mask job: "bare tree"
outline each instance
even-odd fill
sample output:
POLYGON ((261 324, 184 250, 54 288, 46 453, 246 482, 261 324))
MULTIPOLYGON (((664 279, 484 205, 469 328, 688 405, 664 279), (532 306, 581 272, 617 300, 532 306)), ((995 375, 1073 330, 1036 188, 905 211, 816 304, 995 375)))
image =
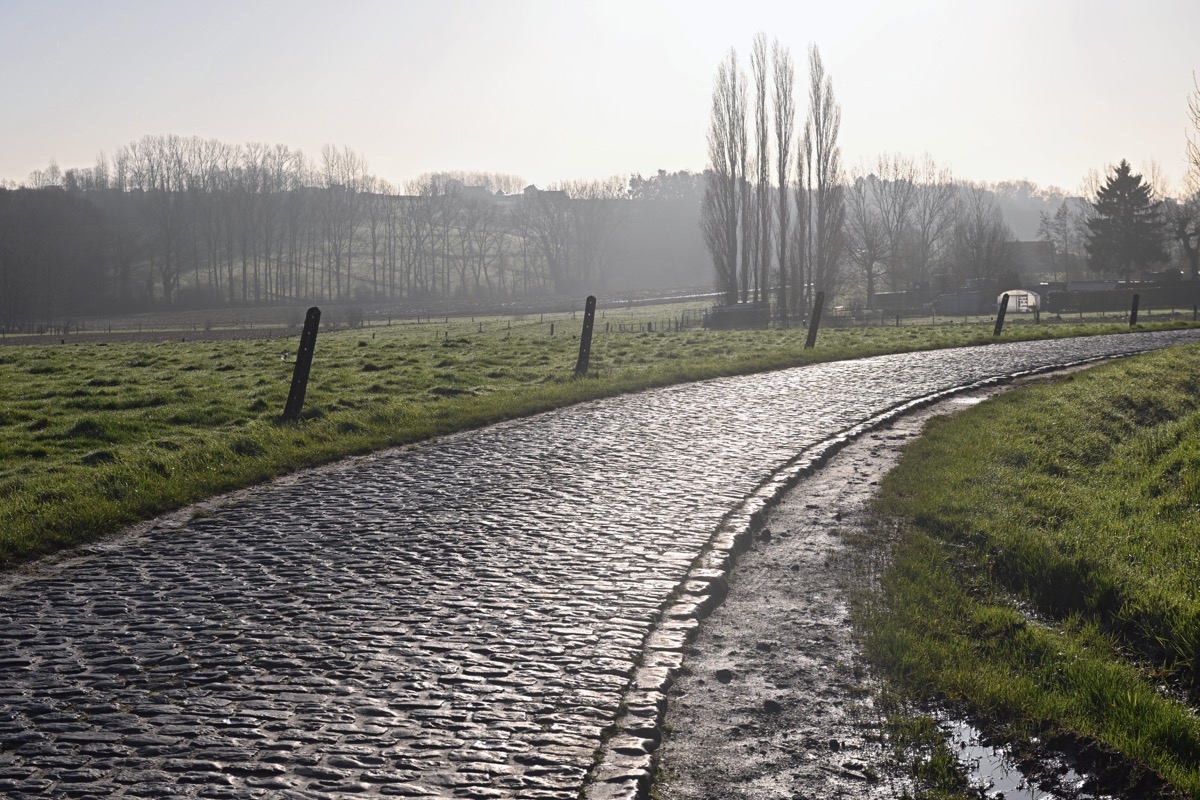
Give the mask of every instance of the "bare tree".
POLYGON ((1003 272, 1012 267, 1011 252, 1012 231, 1005 222, 994 195, 985 188, 975 185, 962 185, 959 190, 954 233, 955 260, 961 271, 961 277, 965 280, 972 280, 977 283, 1000 278, 1003 272))
POLYGON ((806 124, 798 149, 796 159, 796 180, 794 192, 797 215, 792 237, 793 262, 795 267, 787 300, 787 309, 798 310, 803 306, 803 298, 811 282, 810 278, 812 257, 811 244, 811 205, 812 187, 811 183, 812 165, 811 127, 806 124))
POLYGON ((1171 233, 1187 261, 1190 279, 1194 281, 1200 279, 1200 83, 1193 74, 1194 89, 1188 98, 1188 117, 1192 128, 1186 134, 1187 169, 1183 181, 1183 196, 1167 205, 1167 218, 1171 233))
POLYGON ((1187 147, 1188 171, 1185 180, 1185 191, 1190 195, 1200 194, 1200 83, 1193 74, 1194 89, 1188 100, 1188 115, 1192 129, 1187 135, 1187 147))
POLYGON ((93 190, 103 190, 109 188, 109 166, 103 151, 97 155, 96 163, 92 170, 92 184, 89 188, 93 190))
POLYGON ((154 295, 154 282, 157 277, 163 303, 169 305, 175 301, 188 252, 184 237, 189 229, 185 195, 188 175, 183 138, 174 135, 148 136, 123 148, 129 169, 130 187, 139 191, 138 205, 148 230, 150 268, 146 275, 146 293, 149 298, 154 295))
POLYGON ((875 201, 876 192, 872 184, 879 179, 861 168, 852 173, 847 192, 847 203, 846 224, 848 239, 848 254, 851 262, 857 266, 863 277, 868 306, 872 306, 876 289, 877 272, 887 253, 887 240, 886 229, 875 201))
POLYGON ((399 283, 400 294, 410 299, 422 296, 429 289, 425 277, 424 263, 427 256, 426 227, 423 220, 424 206, 423 199, 410 183, 406 188, 406 193, 398 198, 398 210, 394 230, 396 238, 393 248, 400 276, 399 283))
POLYGON ((908 253, 906 259, 908 268, 905 277, 910 287, 928 287, 933 268, 942 260, 950 240, 954 222, 955 188, 950 169, 938 167, 928 154, 917 168, 918 173, 912 202, 908 253))
POLYGON ((464 199, 462 211, 463 229, 461 233, 474 281, 473 289, 476 294, 483 294, 485 282, 488 296, 495 293, 491 272, 491 268, 503 260, 507 221, 505 210, 493 200, 473 196, 464 199))
POLYGON ((771 226, 772 222, 770 188, 770 146, 768 116, 768 53, 766 35, 761 30, 754 37, 751 55, 751 67, 755 93, 754 117, 755 121, 755 218, 753 297, 755 303, 768 297, 771 248, 771 226))
POLYGON ((778 196, 776 200, 777 226, 778 303, 781 319, 786 326, 788 320, 787 309, 789 298, 789 286, 794 268, 788 257, 788 242, 791 235, 790 206, 788 187, 791 165, 795 110, 794 87, 794 68, 789 49, 774 40, 772 56, 774 84, 773 95, 775 138, 775 159, 778 196))
MULTIPOLYGON (((897 289, 902 279, 903 240, 909 224, 916 191, 917 168, 911 158, 897 154, 880 154, 875 167, 877 179, 871 185, 875 193, 875 201, 885 233, 887 248, 884 260, 890 285, 893 290, 897 289)), ((873 305, 874 299, 872 294, 868 299, 868 305, 873 305)))
POLYGON ((1069 283, 1071 276, 1070 269, 1072 258, 1078 256, 1079 245, 1081 245, 1079 213, 1071 208, 1071 204, 1067 199, 1063 199, 1053 215, 1041 211, 1039 229, 1039 237, 1052 245, 1055 251, 1055 266, 1061 265, 1065 281, 1069 283))
POLYGON ((1143 179, 1150 189, 1152 201, 1159 202, 1171 195, 1171 181, 1159 162, 1152 158, 1148 161, 1143 163, 1143 179))
POLYGON ((1187 260, 1191 280, 1200 280, 1200 83, 1193 74, 1194 89, 1188 98, 1188 117, 1192 127, 1186 136, 1187 170, 1184 177, 1184 197, 1168 207, 1168 219, 1173 234, 1187 260))
POLYGON ((436 197, 443 189, 441 182, 435 175, 425 175, 409 183, 407 191, 409 196, 404 217, 410 245, 407 249, 408 261, 406 268, 409 296, 436 296, 438 272, 434 263, 435 241, 437 237, 436 206, 436 197))
POLYGON ((366 232, 370 255, 370 265, 371 269, 370 290, 372 297, 377 298, 385 296, 386 274, 387 228, 389 208, 394 204, 393 192, 387 182, 369 175, 364 184, 364 215, 366 232))
POLYGON ((339 301, 350 292, 351 271, 356 233, 360 223, 364 202, 363 187, 367 177, 367 166, 365 160, 346 146, 339 150, 330 144, 322 148, 322 171, 323 189, 322 216, 324 231, 326 282, 326 296, 339 301))
POLYGON ((572 225, 570 201, 564 190, 528 190, 519 207, 520 223, 545 267, 552 289, 556 293, 563 293, 575 289, 572 240, 572 225))
POLYGON ((615 176, 605 180, 566 183, 559 185, 570 199, 571 229, 577 276, 581 286, 591 292, 591 286, 604 287, 608 267, 610 247, 624 208, 623 201, 627 199, 626 184, 623 178, 615 176))
POLYGON ((1188 197, 1168 200, 1164 203, 1165 217, 1170 235, 1178 246, 1187 263, 1190 281, 1200 280, 1200 191, 1188 197))
MULTIPOLYGON (((198 215, 199 237, 202 241, 207 268, 205 282, 212 299, 220 300, 223 296, 225 287, 222 270, 225 263, 223 224, 226 218, 221 212, 223 204, 228 200, 226 166, 224 156, 229 146, 214 140, 204 140, 198 149, 198 163, 196 181, 198 192, 193 211, 198 215)), ((231 296, 228 302, 234 302, 231 296)))
MULTIPOLYGON (((811 45, 809 53, 810 75, 809 94, 810 106, 805 138, 805 145, 810 166, 810 183, 813 189, 811 208, 813 215, 811 223, 811 280, 814 292, 822 291, 831 296, 839 283, 839 267, 844 246, 843 231, 845 214, 843 180, 840 148, 837 143, 840 128, 841 110, 834 97, 831 77, 825 72, 818 47, 811 45)), ((806 308, 812 298, 805 298, 806 308)))
POLYGON ((737 63, 736 51, 731 47, 726 61, 719 64, 714 84, 710 124, 708 135, 709 164, 702 210, 701 225, 706 245, 713 260, 717 287, 728 304, 736 303, 739 296, 739 277, 744 274, 744 269, 739 270, 739 249, 744 257, 745 249, 739 247, 739 224, 745 204, 744 194, 746 155, 745 109, 746 105, 745 88, 737 63))
POLYGON ((455 254, 452 248, 459 222, 463 195, 463 183, 445 172, 428 175, 422 197, 427 207, 426 221, 429 227, 431 256, 429 267, 431 291, 436 296, 440 284, 442 296, 450 298, 452 291, 450 277, 455 254))
MULTIPOLYGON (((283 145, 277 144, 266 148, 263 155, 263 190, 261 220, 262 247, 265 271, 264 287, 269 299, 275 301, 285 296, 286 279, 288 274, 284 259, 285 255, 284 245, 287 235, 287 198, 299 188, 297 166, 303 155, 283 145)), ((365 186, 368 177, 364 174, 363 181, 365 186)))

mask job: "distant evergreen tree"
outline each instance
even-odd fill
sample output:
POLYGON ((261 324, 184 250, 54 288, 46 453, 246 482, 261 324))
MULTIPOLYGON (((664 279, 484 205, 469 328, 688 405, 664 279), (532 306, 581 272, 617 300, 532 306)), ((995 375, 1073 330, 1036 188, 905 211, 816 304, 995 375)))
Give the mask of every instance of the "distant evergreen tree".
POLYGON ((1099 190, 1092 204, 1094 214, 1087 221, 1088 232, 1085 244, 1091 270, 1098 272, 1112 274, 1128 279, 1139 269, 1168 260, 1164 245, 1164 223, 1159 202, 1155 200, 1151 187, 1143 181, 1143 176, 1133 173, 1127 161, 1122 160, 1099 190))

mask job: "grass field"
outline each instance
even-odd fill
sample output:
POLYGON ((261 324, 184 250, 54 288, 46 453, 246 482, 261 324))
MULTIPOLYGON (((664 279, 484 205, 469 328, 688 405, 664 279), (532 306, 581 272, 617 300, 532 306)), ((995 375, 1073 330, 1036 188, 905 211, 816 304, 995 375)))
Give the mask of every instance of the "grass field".
POLYGON ((1159 777, 1186 796, 1200 797, 1200 721, 1193 710, 1200 686, 1200 348, 1190 345, 1097 367, 1054 382, 1015 391, 954 416, 935 420, 883 482, 877 505, 880 531, 898 531, 892 563, 882 577, 882 594, 866 597, 859 610, 871 657, 886 676, 898 706, 934 703, 1005 725, 1005 734, 1017 740, 1054 738, 1092 743, 1159 777))
MULTIPOLYGON (((323 332, 318 339, 302 422, 281 422, 299 333, 287 339, 203 341, 204 332, 159 342, 0 347, 0 570, 41 555, 92 540, 127 524, 216 494, 347 455, 419 441, 592 398, 691 380, 900 351, 993 342, 992 324, 823 329, 816 350, 804 351, 804 329, 712 333, 697 327, 676 332, 671 324, 687 307, 672 305, 600 311, 588 377, 573 379, 581 320, 572 314, 447 319, 323 332)), ((1040 338, 1129 330, 1125 324, 1012 325, 1002 338, 1040 338)))

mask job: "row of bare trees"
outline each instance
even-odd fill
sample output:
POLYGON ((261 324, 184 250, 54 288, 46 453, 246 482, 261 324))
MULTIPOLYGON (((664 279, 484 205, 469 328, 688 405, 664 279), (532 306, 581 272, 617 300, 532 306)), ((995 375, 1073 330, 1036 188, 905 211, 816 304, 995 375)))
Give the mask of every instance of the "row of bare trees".
POLYGON ((612 238, 628 195, 624 180, 567 183, 548 191, 521 191, 523 182, 515 176, 474 173, 431 174, 419 177, 401 190, 371 175, 364 159, 349 148, 324 147, 317 162, 283 145, 230 145, 219 141, 169 135, 144 137, 91 167, 60 170, 56 164, 33 174, 25 187, 0 192, 0 328, 8 330, 61 324, 63 319, 104 309, 161 306, 253 305, 297 301, 439 300, 599 289, 605 280, 612 238))
MULTIPOLYGON (((748 80, 733 48, 716 69, 708 134, 709 167, 700 223, 714 269, 716 286, 727 304, 761 302, 773 297, 775 312, 783 324, 809 307, 815 291, 831 292, 853 281, 855 294, 872 307, 879 292, 902 292, 924 299, 962 287, 1014 280, 1022 267, 1002 205, 1037 188, 1024 181, 992 187, 956 180, 949 169, 926 157, 919 159, 887 153, 844 174, 838 142, 841 113, 816 46, 809 49, 808 116, 799 137, 795 129, 795 72, 788 49, 758 33, 752 42, 748 80)), ((1193 279, 1200 278, 1200 86, 1189 97, 1188 173, 1180 197, 1168 197, 1158 171, 1152 169, 1148 180, 1158 193, 1173 259, 1185 263, 1193 279)), ((1068 279, 1082 267, 1088 220, 1100 181, 1097 174, 1077 197, 1060 196, 1055 211, 1042 213, 1037 235, 1053 246, 1054 272, 1068 279)), ((1047 199, 1020 197, 1023 213, 1047 199)))
POLYGON ((773 293, 775 312, 783 324, 810 307, 815 292, 833 293, 850 280, 860 281, 869 306, 878 291, 925 291, 935 282, 944 285, 996 276, 1011 266, 1008 249, 1012 237, 993 195, 984 188, 956 183, 948 171, 927 158, 921 163, 900 155, 881 155, 876 163, 845 175, 838 140, 842 113, 817 47, 809 47, 807 118, 798 137, 795 128, 795 71, 788 49, 776 41, 768 51, 766 36, 760 32, 752 42, 749 83, 740 68, 733 48, 716 70, 708 135, 709 173, 702 213, 702 228, 715 271, 717 287, 727 303, 767 301, 773 293))
MULTIPOLYGON (((1036 236, 1052 246, 1052 277, 1067 281, 1083 278, 1090 272, 1107 277, 1123 276, 1086 254, 1103 180, 1098 172, 1089 173, 1075 197, 1056 189, 1043 193, 1027 182, 1012 182, 989 187, 955 180, 949 170, 939 166, 927 156, 919 161, 891 153, 852 171, 847 185, 846 254, 861 279, 869 306, 877 291, 903 291, 920 294, 927 286, 935 292, 1010 276, 1023 266, 1014 259, 1013 234, 1001 210, 1004 203, 1034 208, 1039 201, 1052 207, 1041 212, 1036 236)), ((1182 262, 1193 280, 1200 278, 1200 83, 1188 100, 1192 129, 1187 139, 1188 170, 1181 194, 1172 197, 1167 181, 1153 162, 1144 175, 1162 220, 1163 267, 1182 262)))
POLYGON ((1004 219, 995 193, 983 186, 956 181, 948 168, 942 167, 926 155, 921 161, 896 153, 880 155, 874 163, 853 169, 847 188, 847 259, 861 278, 868 306, 873 305, 877 291, 903 292, 926 296, 932 291, 948 291, 964 285, 997 278, 1014 267, 1011 250, 1014 234, 1004 219))
POLYGON ((768 302, 773 289, 776 293, 776 310, 783 322, 808 307, 815 291, 834 291, 839 283, 845 209, 840 149, 837 144, 841 114, 817 47, 809 47, 809 112, 800 137, 796 135, 795 68, 788 48, 775 41, 769 49, 765 33, 758 33, 752 43, 750 88, 733 48, 718 67, 714 85, 708 135, 709 164, 701 217, 702 232, 715 269, 717 288, 727 304, 768 302), (753 118, 753 144, 747 132, 747 115, 753 118), (747 99, 748 89, 753 89, 753 103, 747 99))

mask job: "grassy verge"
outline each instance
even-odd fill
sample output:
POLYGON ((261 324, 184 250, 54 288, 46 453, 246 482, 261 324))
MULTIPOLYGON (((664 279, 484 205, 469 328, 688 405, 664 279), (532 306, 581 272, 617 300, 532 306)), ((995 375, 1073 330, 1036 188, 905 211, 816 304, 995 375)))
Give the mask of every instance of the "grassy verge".
POLYGON ((880 525, 898 531, 893 558, 881 581, 881 593, 859 607, 870 655, 902 702, 936 701, 1006 725, 1013 735, 1061 736, 1090 743, 1141 768, 1187 796, 1200 797, 1200 722, 1193 710, 1200 681, 1200 349, 1192 345, 1098 367, 1055 382, 1013 392, 952 417, 935 420, 883 482, 876 508, 880 525))
MULTIPOLYGON (((0 569, 8 569, 33 557, 89 541, 129 523, 209 496, 343 456, 421 440, 590 399, 691 380, 885 353, 993 342, 990 324, 889 328, 848 328, 823 331, 816 351, 803 350, 804 330, 664 332, 664 319, 680 312, 678 307, 604 311, 597 321, 589 377, 573 380, 580 322, 569 314, 534 318, 473 318, 322 333, 318 340, 302 423, 281 424, 298 336, 286 340, 67 345, 0 348, 0 569)), ((1013 326, 1003 339, 1042 338, 1129 330, 1118 323, 1013 326)))

